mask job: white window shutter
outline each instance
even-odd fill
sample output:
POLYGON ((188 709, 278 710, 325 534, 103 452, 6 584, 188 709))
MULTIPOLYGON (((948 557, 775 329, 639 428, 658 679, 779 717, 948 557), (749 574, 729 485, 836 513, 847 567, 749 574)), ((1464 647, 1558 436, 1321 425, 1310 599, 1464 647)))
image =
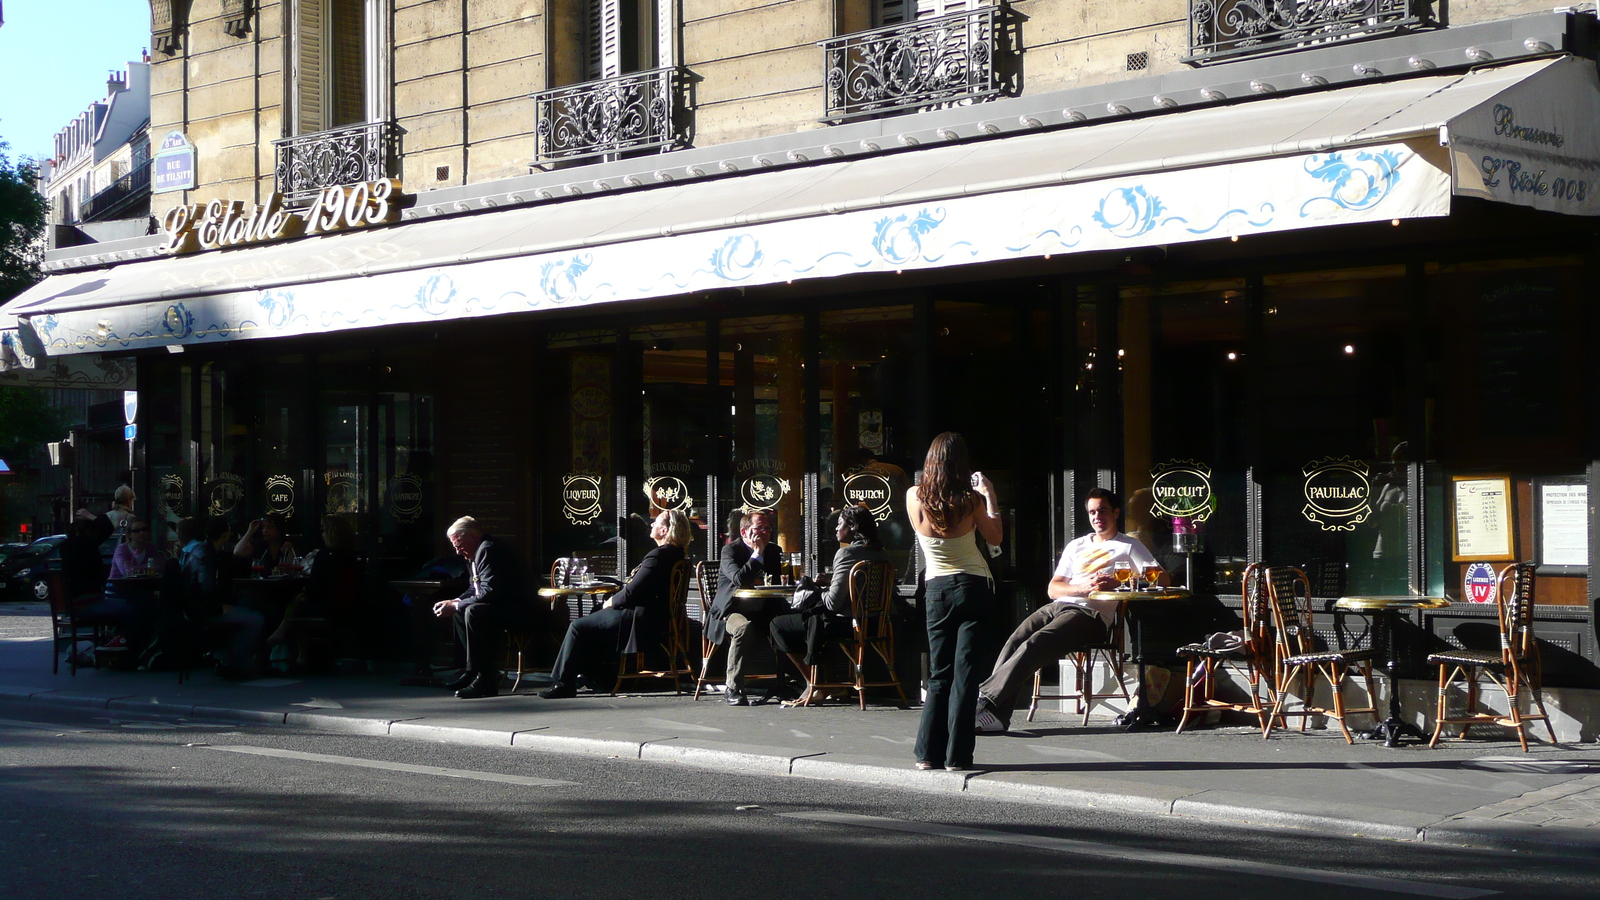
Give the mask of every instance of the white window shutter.
POLYGON ((326 119, 325 95, 327 82, 326 71, 325 0, 299 0, 294 7, 295 64, 294 79, 295 117, 296 133, 305 134, 323 130, 326 119))
POLYGON ((586 55, 587 81, 612 77, 621 74, 621 12, 619 0, 590 0, 587 10, 586 31, 586 55))

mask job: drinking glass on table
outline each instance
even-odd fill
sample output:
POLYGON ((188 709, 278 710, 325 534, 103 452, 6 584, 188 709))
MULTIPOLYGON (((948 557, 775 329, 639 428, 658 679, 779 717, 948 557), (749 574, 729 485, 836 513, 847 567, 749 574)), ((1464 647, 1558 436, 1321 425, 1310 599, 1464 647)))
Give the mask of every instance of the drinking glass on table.
POLYGON ((1156 587, 1163 572, 1162 567, 1158 564, 1151 564, 1143 569, 1141 573, 1146 586, 1152 589, 1156 587))
POLYGON ((1120 590, 1130 590, 1133 577, 1133 568, 1130 560, 1122 559, 1114 562, 1113 571, 1120 590))
POLYGON ((264 559, 255 559, 251 565, 252 573, 253 577, 258 579, 265 577, 266 567, 264 559))

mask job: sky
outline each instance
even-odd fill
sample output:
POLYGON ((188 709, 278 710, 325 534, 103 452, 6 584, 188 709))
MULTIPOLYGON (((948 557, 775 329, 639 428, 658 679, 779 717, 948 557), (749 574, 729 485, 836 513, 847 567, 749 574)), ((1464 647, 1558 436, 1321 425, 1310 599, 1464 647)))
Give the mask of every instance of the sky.
POLYGON ((10 143, 9 155, 45 158, 53 152, 55 134, 96 101, 105 98, 107 73, 126 68, 128 61, 138 61, 150 42, 150 8, 148 0, 3 0, 4 23, 0 27, 0 139, 10 143))

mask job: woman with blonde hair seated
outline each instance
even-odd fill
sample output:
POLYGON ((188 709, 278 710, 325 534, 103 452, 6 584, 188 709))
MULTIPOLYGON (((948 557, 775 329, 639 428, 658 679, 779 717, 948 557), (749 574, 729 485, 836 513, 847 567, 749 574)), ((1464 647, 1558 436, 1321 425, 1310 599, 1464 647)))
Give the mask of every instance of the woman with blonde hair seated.
POLYGON ((682 511, 664 510, 653 520, 650 535, 656 545, 641 562, 626 585, 594 613, 580 618, 570 624, 552 672, 553 685, 539 694, 546 699, 574 697, 579 675, 596 690, 615 681, 619 654, 638 653, 659 644, 669 628, 672 572, 676 564, 685 559, 686 549, 692 537, 691 525, 682 511))

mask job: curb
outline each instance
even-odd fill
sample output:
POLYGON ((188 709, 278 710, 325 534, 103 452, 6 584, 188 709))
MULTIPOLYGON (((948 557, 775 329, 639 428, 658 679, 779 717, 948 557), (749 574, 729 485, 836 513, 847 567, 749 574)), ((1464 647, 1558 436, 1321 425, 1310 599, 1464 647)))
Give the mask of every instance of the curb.
POLYGON ((839 781, 942 794, 966 794, 975 798, 1085 809, 1107 809, 1135 815, 1174 817, 1248 827, 1290 828, 1358 837, 1590 858, 1600 855, 1600 831, 1491 819, 1452 818, 1441 820, 1406 811, 1331 803, 1313 803, 1225 791, 1172 788, 1161 790, 1130 784, 1124 793, 1020 780, 1011 772, 920 770, 887 764, 880 758, 686 738, 668 734, 621 735, 613 732, 553 732, 545 727, 516 731, 425 724, 414 719, 357 718, 310 712, 287 712, 196 706, 134 695, 107 697, 0 685, 0 699, 77 709, 111 709, 372 736, 481 747, 508 747, 530 751, 635 759, 715 771, 839 781))

